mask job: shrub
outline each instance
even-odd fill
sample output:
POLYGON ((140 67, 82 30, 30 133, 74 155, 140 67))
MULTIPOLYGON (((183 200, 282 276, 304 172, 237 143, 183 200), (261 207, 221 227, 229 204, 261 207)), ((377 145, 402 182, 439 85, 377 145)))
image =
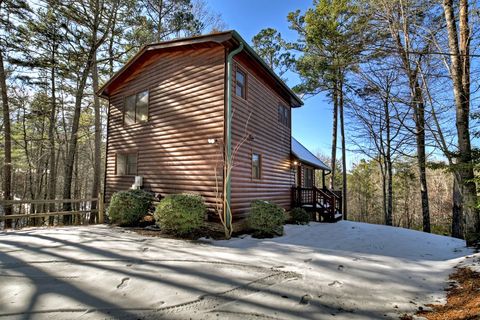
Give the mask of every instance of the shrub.
POLYGON ((201 229, 204 224, 205 214, 207 209, 201 196, 189 194, 177 194, 175 195, 167 195, 157 206, 154 215, 157 225, 165 232, 179 236, 189 236, 193 235, 201 229))
POLYGON ((295 208, 290 211, 290 215, 291 221, 292 223, 297 224, 304 225, 309 224, 310 218, 310 214, 306 212, 303 208, 295 208))
POLYGON ((283 225, 285 221, 285 217, 283 209, 276 205, 265 201, 258 200, 254 200, 251 204, 251 211, 247 219, 247 223, 249 227, 253 232, 253 237, 272 237, 276 235, 283 235, 283 225))
POLYGON ((114 193, 110 202, 107 213, 112 223, 118 224, 121 226, 136 226, 142 218, 147 214, 152 204, 153 197, 150 193, 143 190, 129 190, 127 191, 122 191, 114 193))

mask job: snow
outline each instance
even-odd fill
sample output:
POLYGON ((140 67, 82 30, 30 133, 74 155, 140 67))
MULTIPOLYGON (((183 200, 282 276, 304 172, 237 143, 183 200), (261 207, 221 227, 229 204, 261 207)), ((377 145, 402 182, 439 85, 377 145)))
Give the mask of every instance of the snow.
POLYGON ((308 226, 286 225, 285 236, 271 239, 254 239, 249 236, 220 241, 205 239, 189 241, 143 236, 123 229, 106 226, 72 227, 0 232, 0 316, 15 319, 67 319, 76 318, 83 319, 114 318, 219 319, 397 319, 402 313, 411 313, 424 304, 444 302, 446 281, 454 266, 473 254, 461 240, 398 228, 342 221, 334 224, 312 223, 308 226))

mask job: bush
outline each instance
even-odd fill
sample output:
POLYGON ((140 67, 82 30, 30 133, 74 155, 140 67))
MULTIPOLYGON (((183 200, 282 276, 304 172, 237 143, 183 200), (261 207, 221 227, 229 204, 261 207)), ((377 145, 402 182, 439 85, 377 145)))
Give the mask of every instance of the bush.
POLYGON ((193 235, 201 229, 204 224, 205 214, 207 209, 201 196, 188 194, 177 194, 175 195, 167 195, 157 206, 154 215, 157 225, 165 232, 179 236, 189 236, 193 235))
POLYGON ((295 208, 291 210, 290 213, 291 222, 295 224, 304 225, 309 224, 310 220, 310 214, 306 212, 303 208, 295 208))
POLYGON ((259 200, 256 200, 251 202, 251 211, 247 219, 247 223, 249 227, 253 232, 253 236, 262 238, 265 237, 272 237, 276 235, 283 235, 283 225, 285 221, 285 217, 283 209, 276 205, 268 202, 259 200))
POLYGON ((110 202, 107 213, 111 222, 123 226, 136 226, 142 218, 147 215, 153 201, 153 197, 150 193, 143 190, 129 190, 127 191, 122 191, 114 193, 110 202))

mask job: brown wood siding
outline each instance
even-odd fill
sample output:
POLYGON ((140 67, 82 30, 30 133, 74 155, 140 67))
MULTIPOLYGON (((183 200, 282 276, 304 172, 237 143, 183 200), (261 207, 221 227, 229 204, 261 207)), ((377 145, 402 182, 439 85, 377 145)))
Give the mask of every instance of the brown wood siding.
MULTIPOLYGON (((232 212, 238 218, 245 216, 249 211, 251 201, 257 199, 271 201, 287 209, 291 207, 291 188, 294 183, 294 172, 291 168, 291 128, 280 123, 278 119, 278 105, 282 104, 290 109, 289 104, 273 90, 270 84, 261 77, 241 54, 235 58, 237 64, 247 75, 247 82, 246 99, 236 96, 233 89, 232 105, 233 111, 232 136, 232 149, 240 146, 234 160, 234 166, 232 172, 232 194, 231 198, 232 212), (257 180, 252 178, 251 152, 261 154, 261 179, 257 180), (247 138, 252 134, 253 140, 247 138)), ((232 77, 235 79, 235 72, 232 77)), ((233 84, 235 89, 235 80, 233 84)))
POLYGON ((135 180, 133 176, 115 176, 115 153, 120 152, 138 152, 137 167, 137 175, 143 176, 144 189, 153 191, 162 195, 176 193, 197 193, 203 196, 211 209, 214 205, 216 194, 215 166, 218 166, 220 191, 223 177, 221 164, 222 150, 220 144, 209 144, 207 139, 223 140, 224 117, 224 91, 225 57, 224 48, 219 45, 211 48, 184 48, 157 54, 134 71, 128 79, 117 87, 110 98, 110 104, 108 124, 108 139, 106 169, 106 198, 108 202, 113 192, 129 189, 135 180), (149 89, 149 119, 147 123, 136 124, 124 127, 123 122, 123 110, 125 96, 149 89))

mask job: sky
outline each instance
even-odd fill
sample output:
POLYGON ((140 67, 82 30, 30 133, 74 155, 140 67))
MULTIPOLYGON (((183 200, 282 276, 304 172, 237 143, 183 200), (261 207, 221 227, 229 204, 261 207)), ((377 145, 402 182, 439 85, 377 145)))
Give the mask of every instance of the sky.
MULTIPOLYGON (((213 11, 220 13, 227 26, 227 29, 235 29, 250 44, 253 37, 261 30, 268 27, 278 30, 287 41, 294 41, 296 38, 296 33, 288 28, 289 24, 286 18, 289 12, 299 9, 303 12, 308 8, 312 6, 312 0, 205 0, 213 11)), ((331 152, 332 114, 332 108, 330 103, 324 95, 319 95, 305 100, 305 106, 292 110, 292 135, 311 151, 316 154, 318 152, 329 156, 331 152)), ((287 80, 287 84, 292 87, 300 81, 297 76, 290 74, 286 74, 287 80)))

